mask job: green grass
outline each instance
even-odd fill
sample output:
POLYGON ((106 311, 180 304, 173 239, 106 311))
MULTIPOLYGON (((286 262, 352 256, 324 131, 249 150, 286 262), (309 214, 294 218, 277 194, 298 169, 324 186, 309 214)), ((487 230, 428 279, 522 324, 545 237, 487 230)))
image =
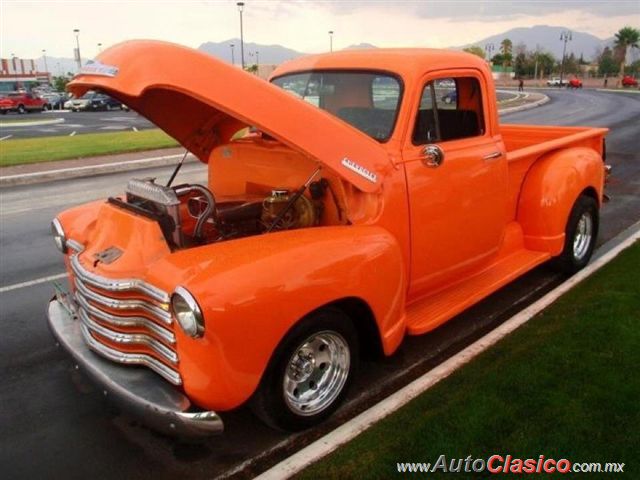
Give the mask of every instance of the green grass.
POLYGON ((0 142, 0 167, 29 163, 45 162, 94 156, 139 151, 178 146, 177 142, 159 129, 150 129, 152 130, 83 134, 72 136, 64 136, 43 137, 24 139, 11 139, 0 142))
MULTIPOLYGON (((448 460, 468 457, 486 459, 493 454, 510 454, 515 458, 566 458, 574 462, 623 462, 626 478, 640 478, 640 407, 640 243, 636 243, 608 265, 570 291, 550 307, 475 360, 345 446, 301 473, 300 478, 389 478, 402 476, 397 471, 396 462, 435 462, 442 453, 448 460)), ((450 478, 452 474, 437 472, 416 476, 450 478)), ((471 472, 453 477, 471 478, 471 472)), ((485 471, 483 477, 491 476, 485 471)))

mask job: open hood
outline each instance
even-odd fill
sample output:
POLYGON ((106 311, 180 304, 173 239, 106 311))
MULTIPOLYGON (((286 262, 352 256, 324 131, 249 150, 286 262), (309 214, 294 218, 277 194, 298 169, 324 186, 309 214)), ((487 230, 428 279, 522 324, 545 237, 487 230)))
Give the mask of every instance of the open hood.
POLYGON ((173 44, 156 41, 130 41, 113 46, 83 67, 69 84, 68 89, 78 97, 91 89, 99 89, 128 105, 173 137, 202 161, 206 163, 213 148, 230 140, 234 133, 246 126, 254 126, 294 149, 322 163, 361 190, 367 192, 379 191, 384 174, 392 167, 387 152, 379 143, 336 117, 297 98, 258 77, 201 52, 173 44))

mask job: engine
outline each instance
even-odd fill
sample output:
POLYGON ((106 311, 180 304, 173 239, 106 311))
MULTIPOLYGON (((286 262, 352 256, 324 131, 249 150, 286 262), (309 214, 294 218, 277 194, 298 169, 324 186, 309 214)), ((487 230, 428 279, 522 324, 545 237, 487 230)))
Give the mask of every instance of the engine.
POLYGON ((323 210, 322 198, 326 187, 322 188, 322 181, 316 182, 310 188, 311 198, 293 193, 286 189, 273 189, 268 196, 248 196, 216 199, 209 189, 201 185, 187 184, 169 187, 158 184, 151 178, 129 180, 126 190, 126 200, 110 198, 109 202, 156 220, 159 224, 168 243, 175 248, 182 248, 274 231, 311 227, 319 223, 323 210))

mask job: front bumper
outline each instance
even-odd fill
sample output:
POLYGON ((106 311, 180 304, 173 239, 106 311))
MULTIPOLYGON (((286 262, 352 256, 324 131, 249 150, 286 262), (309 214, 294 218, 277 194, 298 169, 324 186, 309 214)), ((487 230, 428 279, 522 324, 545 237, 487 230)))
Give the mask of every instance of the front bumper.
POLYGON ((124 367, 110 362, 100 357, 91 351, 83 339, 79 320, 75 319, 61 302, 55 298, 50 301, 47 314, 49 327, 60 345, 69 353, 80 368, 108 395, 125 410, 153 429, 173 436, 207 436, 222 433, 224 428, 221 418, 213 411, 197 411, 186 396, 150 370, 129 366, 124 367))

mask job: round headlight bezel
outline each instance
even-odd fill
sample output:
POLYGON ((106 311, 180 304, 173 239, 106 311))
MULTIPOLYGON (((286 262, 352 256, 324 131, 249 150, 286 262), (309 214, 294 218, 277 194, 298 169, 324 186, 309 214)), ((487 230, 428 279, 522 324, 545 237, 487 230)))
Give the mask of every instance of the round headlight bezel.
POLYGON ((66 235, 62 226, 58 219, 54 218, 51 224, 51 233, 54 238, 54 242, 56 246, 61 253, 66 254, 68 250, 67 244, 67 240, 66 235))
POLYGON ((204 317, 201 308, 193 295, 182 286, 177 286, 171 297, 171 310, 174 318, 185 334, 193 338, 201 338, 204 334, 205 325, 204 324, 204 317))

